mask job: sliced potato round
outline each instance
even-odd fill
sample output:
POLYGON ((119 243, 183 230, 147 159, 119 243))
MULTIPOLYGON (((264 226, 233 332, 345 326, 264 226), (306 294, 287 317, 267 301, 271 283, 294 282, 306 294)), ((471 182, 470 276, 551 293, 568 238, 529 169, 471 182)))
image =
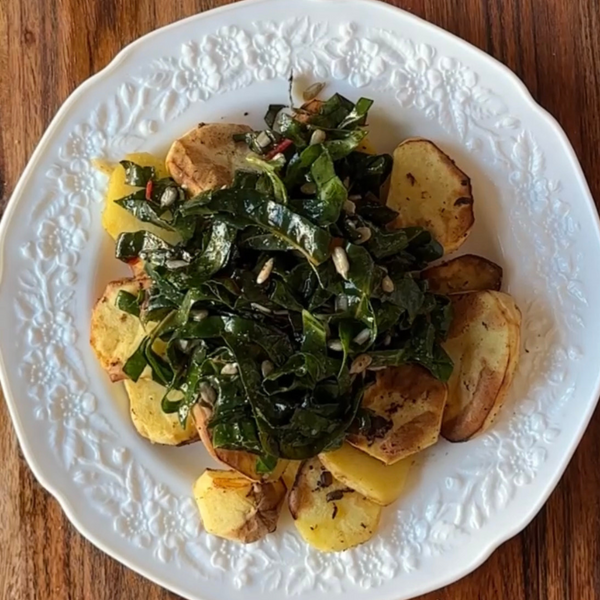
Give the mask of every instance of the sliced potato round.
MULTIPOLYGON (((174 243, 180 240, 178 235, 137 219, 130 213, 114 202, 140 189, 125 184, 125 170, 119 163, 114 169, 110 177, 105 203, 105 207, 102 216, 102 225, 112 238, 116 239, 122 232, 133 232, 141 230, 147 230, 167 241, 174 243)), ((157 177, 162 178, 168 175, 163 161, 147 153, 134 153, 126 156, 126 160, 128 160, 145 167, 154 167, 157 177)))
POLYGON ((324 467, 329 470, 337 480, 382 506, 389 505, 399 498, 404 488, 412 462, 411 458, 398 461, 391 465, 387 465, 349 444, 345 443, 341 448, 330 452, 322 453, 319 457, 324 467))
MULTIPOLYGON (((176 446, 187 444, 198 440, 198 434, 191 419, 188 419, 185 429, 181 426, 177 414, 167 414, 162 411, 161 400, 166 392, 166 388, 150 379, 141 379, 136 382, 125 380, 125 386, 130 402, 130 413, 133 424, 140 435, 156 444, 176 446)), ((176 401, 178 393, 173 393, 170 397, 176 401)))
POLYGON ((489 427, 503 404, 514 375, 520 351, 520 313, 513 300, 507 294, 491 291, 481 291, 473 293, 454 295, 451 299, 455 316, 444 347, 454 362, 454 371, 448 383, 449 393, 442 430, 443 437, 454 442, 466 441, 489 427))
POLYGON ((376 531, 380 519, 381 507, 367 498, 338 481, 333 476, 321 463, 317 457, 303 463, 297 475, 289 497, 289 508, 297 529, 307 543, 323 552, 338 552, 354 547, 369 540, 376 531))
POLYGON ((250 168, 246 160, 250 150, 244 142, 235 142, 233 138, 234 134, 242 134, 252 131, 250 126, 224 123, 206 124, 202 123, 172 144, 166 159, 166 165, 173 179, 193 196, 207 190, 220 188, 231 184, 236 170, 250 168))
POLYGON ((222 471, 207 469, 195 483, 193 491, 201 516, 205 530, 209 533, 223 538, 244 543, 251 543, 259 540, 275 530, 287 489, 281 480, 262 484, 253 482, 233 471, 222 471))
POLYGON ((92 312, 90 342, 102 367, 106 370, 112 381, 118 381, 126 378, 122 370, 126 361, 135 351, 147 333, 141 322, 137 317, 120 310, 115 304, 118 293, 122 290, 137 295, 140 290, 147 286, 148 280, 144 278, 130 278, 109 283, 101 297, 96 304, 92 312))
POLYGON ((375 384, 366 390, 362 403, 363 407, 373 412, 386 424, 370 437, 363 434, 349 434, 348 441, 353 445, 388 465, 395 463, 436 443, 439 437, 440 429, 448 392, 446 385, 436 379, 422 367, 415 365, 404 365, 386 369, 378 373, 375 384))
POLYGON ((500 266, 482 257, 474 255, 464 255, 438 265, 428 268, 421 273, 421 277, 428 281, 430 290, 435 293, 445 295, 484 290, 500 290, 502 282, 503 271, 500 266))
POLYGON ((192 408, 192 413, 199 436, 210 455, 216 460, 224 465, 229 467, 248 478, 255 481, 271 481, 279 479, 285 471, 288 462, 284 460, 279 460, 274 470, 269 473, 261 473, 257 470, 258 460, 258 456, 249 452, 236 450, 229 450, 221 448, 214 448, 208 425, 211 415, 211 411, 207 408, 197 404, 192 408))
POLYGON ((415 226, 421 227, 431 232, 447 253, 457 250, 465 241, 474 223, 473 199, 470 178, 458 168, 453 161, 432 142, 424 139, 414 138, 402 142, 394 151, 394 163, 390 183, 387 204, 400 214, 391 226, 397 228, 415 226))

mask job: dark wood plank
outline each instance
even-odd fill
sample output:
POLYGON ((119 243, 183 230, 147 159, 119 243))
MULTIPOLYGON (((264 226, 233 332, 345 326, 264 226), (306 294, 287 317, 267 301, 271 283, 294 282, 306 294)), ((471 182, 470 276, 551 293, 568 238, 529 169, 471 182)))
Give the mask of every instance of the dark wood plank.
MULTIPOLYGON (((3 0, 0 4, 0 150, 0 207, 4 206, 38 140, 63 100, 85 79, 106 65, 123 46, 157 27, 231 1, 225 0, 3 0)), ((455 33, 503 61, 523 79, 536 99, 557 117, 571 139, 596 197, 600 198, 600 36, 600 5, 597 0, 436 0, 392 0, 395 4, 455 33)), ((3 401, 0 405, 0 453, 3 463, 0 491, 0 600, 95 600, 174 600, 175 596, 129 571, 86 542, 65 519, 58 504, 34 480, 21 454, 3 401)), ((596 464, 600 451, 600 419, 596 415, 560 485, 533 523, 521 534, 498 549, 486 564, 463 580, 421 600, 481 599, 540 600, 600 600, 600 474, 596 464)))

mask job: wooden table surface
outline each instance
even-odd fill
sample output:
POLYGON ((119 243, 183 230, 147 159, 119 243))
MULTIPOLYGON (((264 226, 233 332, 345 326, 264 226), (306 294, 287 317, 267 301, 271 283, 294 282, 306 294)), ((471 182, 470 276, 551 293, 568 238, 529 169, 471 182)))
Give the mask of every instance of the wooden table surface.
MULTIPOLYGON (((80 83, 106 65, 123 46, 155 28, 231 1, 217 0, 0 0, 0 207, 4 207, 37 142, 62 102, 80 83)), ((558 118, 573 143, 596 199, 600 196, 600 0, 392 0, 395 4, 451 31, 504 62, 521 77, 539 102, 558 118)), ((177 598, 110 559, 79 535, 65 518, 57 502, 37 484, 21 454, 4 402, 0 406, 0 600, 164 600, 177 598)), ((525 531, 501 547, 481 568, 458 583, 424 597, 428 600, 583 600, 600 599, 600 417, 597 413, 564 477, 539 515, 525 531)))

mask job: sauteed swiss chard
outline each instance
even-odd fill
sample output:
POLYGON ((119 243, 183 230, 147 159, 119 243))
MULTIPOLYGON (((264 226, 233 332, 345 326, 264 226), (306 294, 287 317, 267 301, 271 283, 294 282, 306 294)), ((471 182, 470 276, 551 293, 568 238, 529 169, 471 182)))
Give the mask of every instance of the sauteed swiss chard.
POLYGON ((417 362, 442 382, 452 375, 453 363, 440 344, 448 333, 452 317, 449 297, 430 292, 427 281, 415 274, 443 255, 443 248, 429 231, 419 227, 389 228, 398 216, 382 200, 381 188, 392 170, 392 156, 367 154, 359 149, 367 134, 365 126, 372 101, 362 98, 355 104, 337 94, 321 104, 316 112, 271 105, 266 115, 266 130, 236 134, 236 141, 247 144, 251 152, 230 185, 191 196, 171 178, 161 178, 155 169, 124 161, 127 183, 140 189, 116 202, 140 220, 178 236, 179 242, 169 243, 147 230, 119 235, 115 256, 128 263, 143 263, 147 280, 137 293, 120 291, 115 302, 120 309, 139 318, 149 332, 123 366, 126 376, 135 382, 149 366, 152 378, 167 389, 161 404, 165 413, 177 413, 184 427, 196 402, 211 409, 209 427, 214 447, 259 454, 261 469, 268 472, 280 458, 305 459, 339 446, 350 432, 367 432, 386 426, 386 422, 360 406, 365 387, 382 368, 417 362))

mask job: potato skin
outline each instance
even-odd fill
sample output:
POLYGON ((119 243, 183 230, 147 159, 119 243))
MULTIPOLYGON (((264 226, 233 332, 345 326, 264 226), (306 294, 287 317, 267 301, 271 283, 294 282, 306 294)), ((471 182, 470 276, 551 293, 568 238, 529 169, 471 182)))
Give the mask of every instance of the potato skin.
POLYGON ((482 257, 474 255, 464 255, 451 260, 429 268, 421 272, 421 278, 428 281, 430 292, 446 295, 484 290, 492 290, 499 291, 502 285, 503 271, 500 266, 482 257))
POLYGON ((454 312, 454 319, 444 346, 456 366, 448 383, 449 395, 442 428, 442 435, 451 442, 467 441, 487 429, 492 423, 502 406, 513 379, 520 352, 520 336, 521 314, 511 297, 500 292, 484 291, 451 296, 454 312))
POLYGON ((232 471, 222 471, 206 469, 194 486, 194 495, 201 515, 205 530, 209 533, 223 538, 244 543, 252 543, 261 539, 276 530, 277 523, 286 492, 285 486, 281 480, 265 483, 251 482, 246 478, 232 471))
POLYGON ((361 405, 388 422, 388 426, 370 440, 365 434, 352 433, 348 435, 348 442, 363 451, 389 465, 420 451, 436 443, 439 437, 443 413, 448 394, 447 386, 433 377, 427 370, 417 365, 405 365, 386 369, 378 373, 375 384, 367 388, 361 405))
POLYGON ((216 189, 232 184, 235 170, 242 169, 250 170, 250 165, 245 161, 250 151, 244 142, 235 142, 232 137, 236 134, 242 134, 252 131, 250 127, 243 125, 223 123, 207 124, 201 123, 173 143, 166 159, 167 168, 175 181, 180 185, 192 196, 211 189, 216 189))
POLYGON ((177 446, 185 445, 200 440, 191 418, 187 423, 185 428, 181 427, 177 414, 167 414, 162 411, 160 402, 166 392, 166 388, 150 379, 141 379, 136 382, 126 379, 124 383, 130 402, 130 413, 133 424, 139 434, 154 444, 177 446))
POLYGON ((367 541, 374 535, 379 523, 381 512, 381 507, 335 479, 332 475, 321 463, 317 457, 302 463, 289 496, 289 508, 297 529, 306 542, 322 552, 338 552, 351 548, 367 541))
POLYGON ((122 369, 126 361, 135 351, 147 332, 138 318, 120 310, 114 305, 119 291, 123 290, 135 295, 149 284, 146 277, 123 279, 109 283, 92 311, 90 338, 90 343, 103 369, 107 371, 111 381, 119 381, 127 378, 122 369))
POLYGON ((319 458, 324 467, 329 470, 337 480, 363 495, 381 506, 387 506, 399 498, 404 488, 412 462, 410 458, 399 461, 391 465, 387 465, 377 459, 345 442, 341 448, 328 452, 320 454, 319 458))
POLYGON ((465 242, 474 222, 473 198, 470 178, 455 165, 454 161, 432 142, 421 138, 411 138, 401 143, 394 152, 394 164, 391 177, 387 203, 391 208, 399 212, 397 219, 392 223, 392 228, 399 228, 415 226, 423 228, 431 232, 447 254, 455 251, 465 242))
POLYGON ((231 450, 220 448, 214 448, 208 426, 210 420, 211 410, 197 404, 192 408, 192 413, 199 436, 210 455, 220 463, 234 470, 248 478, 254 481, 271 481, 279 479, 282 475, 287 465, 287 461, 279 460, 277 465, 272 472, 266 474, 257 472, 257 455, 245 451, 231 450))

